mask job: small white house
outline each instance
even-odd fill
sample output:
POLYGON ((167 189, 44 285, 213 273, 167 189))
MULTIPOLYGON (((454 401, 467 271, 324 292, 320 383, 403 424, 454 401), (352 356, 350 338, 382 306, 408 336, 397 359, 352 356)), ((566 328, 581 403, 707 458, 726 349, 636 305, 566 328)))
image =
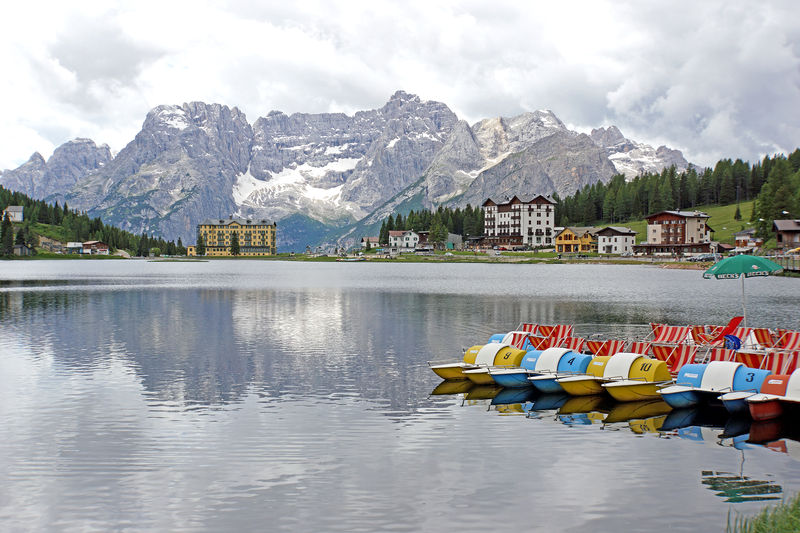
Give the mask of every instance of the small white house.
POLYGON ((379 247, 379 237, 362 237, 361 242, 361 248, 366 250, 368 242, 370 247, 371 248, 375 248, 379 247))
POLYGON ((598 245, 597 249, 599 254, 611 254, 632 253, 637 233, 626 227, 619 227, 609 226, 597 232, 598 245))
POLYGON ((389 246, 393 248, 397 248, 402 251, 402 250, 413 251, 417 246, 420 239, 418 234, 411 230, 402 231, 396 230, 389 231, 389 246))
POLYGON ((24 209, 23 206, 8 206, 3 212, 2 219, 5 219, 7 213, 11 222, 23 222, 23 213, 24 209))

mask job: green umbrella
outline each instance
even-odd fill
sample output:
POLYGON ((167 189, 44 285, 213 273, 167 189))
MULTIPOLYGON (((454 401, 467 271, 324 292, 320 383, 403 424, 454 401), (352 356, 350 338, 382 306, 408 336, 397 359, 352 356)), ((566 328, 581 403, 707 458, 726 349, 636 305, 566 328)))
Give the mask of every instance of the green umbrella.
POLYGON ((746 328, 746 308, 745 304, 744 277, 764 276, 783 271, 782 266, 770 260, 760 256, 740 255, 736 255, 724 259, 718 262, 703 273, 703 278, 708 279, 714 278, 721 279, 733 279, 741 277, 742 281, 742 298, 744 325, 746 328))

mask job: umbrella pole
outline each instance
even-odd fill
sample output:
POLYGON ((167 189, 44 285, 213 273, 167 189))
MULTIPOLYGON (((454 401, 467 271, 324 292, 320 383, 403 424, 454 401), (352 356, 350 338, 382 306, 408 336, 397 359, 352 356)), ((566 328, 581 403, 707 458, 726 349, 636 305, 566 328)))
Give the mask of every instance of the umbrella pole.
POLYGON ((743 324, 745 329, 747 326, 746 310, 745 289, 744 282, 745 278, 744 274, 741 274, 742 292, 743 317, 743 324))

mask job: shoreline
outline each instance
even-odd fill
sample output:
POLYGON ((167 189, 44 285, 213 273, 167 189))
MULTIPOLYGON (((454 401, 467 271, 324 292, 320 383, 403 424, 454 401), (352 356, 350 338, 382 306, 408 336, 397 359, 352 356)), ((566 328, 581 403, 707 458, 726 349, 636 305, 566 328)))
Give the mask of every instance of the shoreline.
MULTIPOLYGON (((220 260, 251 261, 275 261, 325 263, 378 263, 401 264, 435 263, 440 264, 507 264, 524 265, 543 264, 566 265, 641 265, 673 270, 684 270, 703 271, 712 266, 712 262, 700 262, 680 261, 669 258, 639 257, 607 257, 597 256, 576 258, 572 257, 559 258, 554 254, 511 253, 507 252, 497 256, 484 253, 472 253, 458 252, 449 256, 443 254, 427 255, 403 254, 393 257, 380 257, 369 254, 362 256, 349 255, 342 257, 322 255, 318 256, 280 254, 273 256, 179 256, 145 257, 126 257, 119 255, 78 255, 38 254, 34 256, 3 258, 2 261, 33 261, 52 260, 61 261, 124 260, 143 261, 159 263, 199 263, 220 260)), ((800 277, 800 273, 785 271, 775 275, 789 277, 800 277)))
POLYGON ((123 260, 144 261, 158 263, 193 263, 219 260, 258 261, 312 262, 321 263, 365 263, 400 264, 423 263, 456 264, 558 264, 562 265, 581 264, 614 265, 632 265, 655 266, 669 269, 706 270, 712 263, 695 263, 648 258, 606 258, 602 257, 584 258, 570 258, 519 256, 508 255, 492 256, 485 254, 472 254, 422 256, 410 254, 397 256, 393 258, 368 256, 359 257, 350 255, 345 257, 327 256, 307 256, 303 254, 254 257, 232 256, 215 256, 123 257, 118 255, 102 256, 45 254, 34 256, 3 258, 3 261, 34 261, 51 260, 62 261, 123 260))

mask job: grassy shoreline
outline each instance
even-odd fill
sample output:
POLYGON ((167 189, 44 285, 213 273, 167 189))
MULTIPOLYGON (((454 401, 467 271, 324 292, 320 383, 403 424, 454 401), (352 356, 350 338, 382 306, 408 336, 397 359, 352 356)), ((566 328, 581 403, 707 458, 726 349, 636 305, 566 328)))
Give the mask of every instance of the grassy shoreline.
POLYGON ((777 505, 764 508, 760 513, 749 517, 743 516, 736 513, 733 517, 729 512, 726 532, 731 533, 788 533, 800 531, 800 493, 792 498, 777 505))

